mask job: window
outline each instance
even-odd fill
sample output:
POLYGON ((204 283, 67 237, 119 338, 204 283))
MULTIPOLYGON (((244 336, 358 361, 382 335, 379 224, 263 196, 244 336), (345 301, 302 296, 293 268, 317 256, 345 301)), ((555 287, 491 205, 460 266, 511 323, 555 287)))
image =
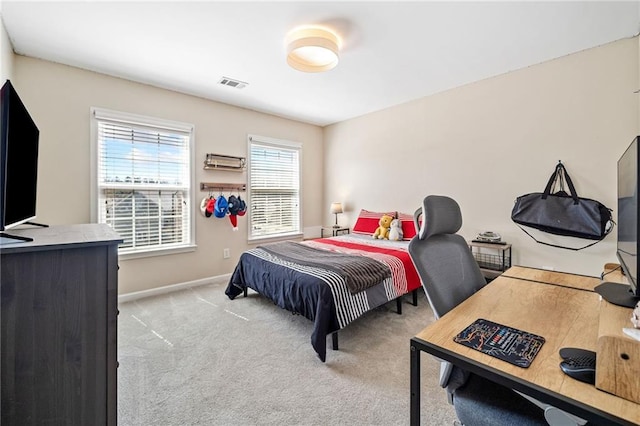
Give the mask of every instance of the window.
POLYGON ((301 145, 297 143, 282 141, 264 137, 249 135, 249 193, 250 197, 249 240, 279 237, 299 236, 301 232, 300 213, 300 165, 301 145))
POLYGON ((119 254, 162 254, 193 249, 194 241, 192 197, 192 125, 139 116, 94 108, 92 112, 93 168, 92 218, 94 222, 109 224, 125 241, 119 246, 119 254))

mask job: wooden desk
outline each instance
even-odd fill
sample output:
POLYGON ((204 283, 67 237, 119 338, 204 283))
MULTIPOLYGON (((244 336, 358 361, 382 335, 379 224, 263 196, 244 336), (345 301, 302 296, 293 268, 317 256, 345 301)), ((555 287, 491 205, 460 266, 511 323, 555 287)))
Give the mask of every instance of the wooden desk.
POLYGON ((596 277, 581 275, 567 273, 519 266, 514 266, 504 272, 504 276, 526 280, 546 284, 550 284, 584 290, 593 291, 595 287, 601 284, 601 280, 596 277))
MULTIPOLYGON (((601 282, 598 278, 519 267, 513 267, 454 309, 411 339, 411 425, 418 425, 420 420, 420 351, 424 351, 474 373, 527 394, 539 400, 598 424, 640 424, 640 405, 597 389, 593 386, 573 379, 563 373, 559 368, 560 358, 558 352, 561 347, 579 347, 595 351, 599 332, 600 304, 610 305, 591 289, 601 282), (518 367, 454 342, 452 338, 478 318, 486 319, 543 336, 546 342, 528 369, 518 367)), ((623 322, 615 327, 630 326, 627 315, 627 324, 623 322)))

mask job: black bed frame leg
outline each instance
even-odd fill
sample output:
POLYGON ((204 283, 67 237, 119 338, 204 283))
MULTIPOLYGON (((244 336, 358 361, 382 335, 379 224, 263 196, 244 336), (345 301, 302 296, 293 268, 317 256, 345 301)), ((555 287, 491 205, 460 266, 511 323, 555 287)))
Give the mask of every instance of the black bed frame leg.
POLYGON ((396 298, 397 310, 397 314, 402 315, 402 302, 403 296, 398 296, 400 297, 396 298))
POLYGON ((332 334, 332 349, 334 350, 338 350, 338 333, 337 331, 333 333, 332 334))
POLYGON ((243 294, 245 298, 246 297, 248 296, 248 287, 245 286, 243 290, 243 294))
POLYGON ((414 289, 412 292, 412 298, 413 304, 414 306, 418 306, 418 289, 414 289))

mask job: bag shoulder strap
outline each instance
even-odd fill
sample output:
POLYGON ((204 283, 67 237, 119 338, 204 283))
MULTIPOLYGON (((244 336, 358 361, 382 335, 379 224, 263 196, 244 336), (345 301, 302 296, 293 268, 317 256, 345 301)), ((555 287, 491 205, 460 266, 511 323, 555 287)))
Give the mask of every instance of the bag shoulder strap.
MULTIPOLYGON (((541 241, 538 240, 519 224, 516 223, 517 226, 537 243, 553 247, 570 250, 574 251, 578 251, 592 246, 602 241, 602 239, 598 240, 597 240, 582 247, 576 248, 563 246, 549 243, 541 241)), ((604 235, 608 235, 608 233, 604 235)))

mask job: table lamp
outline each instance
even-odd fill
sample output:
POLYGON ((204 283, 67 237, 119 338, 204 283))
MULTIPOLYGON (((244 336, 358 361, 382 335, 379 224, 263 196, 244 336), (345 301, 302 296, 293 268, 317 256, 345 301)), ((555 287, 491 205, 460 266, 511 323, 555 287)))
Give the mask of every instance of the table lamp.
POLYGON ((330 213, 335 214, 336 220, 335 218, 335 223, 334 228, 339 228, 338 221, 338 214, 343 213, 342 203, 338 202, 334 202, 331 204, 330 213))

